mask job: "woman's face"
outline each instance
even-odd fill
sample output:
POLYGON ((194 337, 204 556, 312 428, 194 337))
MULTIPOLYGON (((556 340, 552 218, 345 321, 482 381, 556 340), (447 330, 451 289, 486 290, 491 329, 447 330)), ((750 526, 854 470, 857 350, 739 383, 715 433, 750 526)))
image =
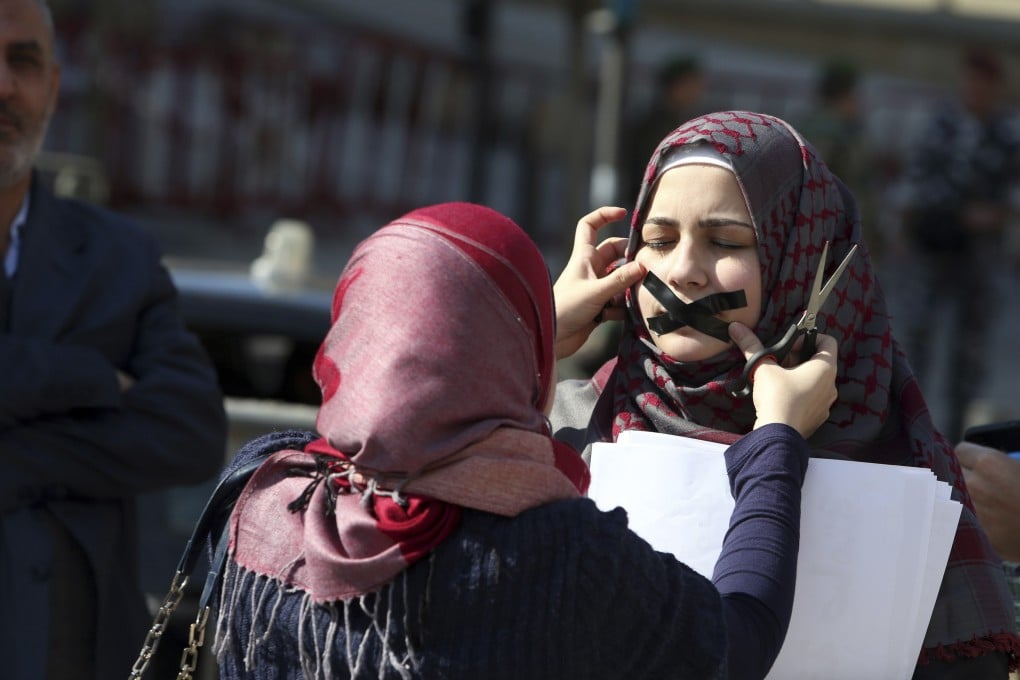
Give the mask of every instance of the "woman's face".
MULTIPOLYGON (((744 290, 747 300, 747 306, 719 313, 718 317, 725 321, 738 321, 753 329, 759 319, 761 307, 761 277, 755 231, 742 193, 732 172, 725 168, 704 164, 687 164, 668 170, 660 179, 641 229, 642 244, 635 258, 668 285, 674 294, 687 304, 711 294, 744 290)), ((651 335, 656 345, 673 359, 685 362, 704 360, 726 350, 728 343, 685 326, 660 336, 651 335)), ((640 284, 637 288, 638 306, 643 319, 664 314, 666 309, 640 284)))

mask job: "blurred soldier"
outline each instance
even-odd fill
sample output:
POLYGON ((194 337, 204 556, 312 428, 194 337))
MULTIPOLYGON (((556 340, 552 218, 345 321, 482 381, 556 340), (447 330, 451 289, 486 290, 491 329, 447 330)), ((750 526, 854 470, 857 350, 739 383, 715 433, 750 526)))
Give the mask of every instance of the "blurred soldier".
POLYGON ((819 105, 798 124, 797 128, 819 153, 829 167, 851 190, 856 198, 865 238, 874 258, 881 243, 876 230, 875 198, 880 169, 866 138, 859 91, 860 73, 856 65, 844 59, 831 59, 822 66, 815 86, 819 105))
MULTIPOLYGON (((622 140, 623 156, 626 160, 628 171, 623 190, 632 193, 642 184, 643 175, 648 158, 663 136, 684 122, 707 112, 704 107, 706 84, 704 71, 700 61, 696 56, 684 55, 669 60, 660 67, 657 76, 657 86, 655 98, 650 107, 633 127, 630 134, 622 140)), ((634 193, 624 204, 632 204, 637 200, 634 193)))

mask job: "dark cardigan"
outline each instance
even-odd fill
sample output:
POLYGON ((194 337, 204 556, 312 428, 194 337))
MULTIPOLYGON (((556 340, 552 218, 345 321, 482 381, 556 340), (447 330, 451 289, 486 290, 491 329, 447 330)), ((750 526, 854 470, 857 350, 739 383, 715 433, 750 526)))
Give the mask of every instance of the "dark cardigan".
MULTIPOLYGON (((726 453, 737 504, 713 583, 666 554, 658 553, 628 528, 625 511, 600 512, 588 499, 557 501, 508 518, 466 509, 459 528, 428 557, 416 563, 380 591, 349 601, 313 606, 302 591, 281 588, 279 582, 229 564, 216 646, 223 680, 325 677, 391 678, 742 678, 763 677, 779 652, 792 609, 800 508, 800 489, 809 456, 805 442, 787 426, 775 425, 756 430, 726 453)), ((231 465, 239 465, 266 448, 279 449, 282 441, 272 436, 250 443, 231 465)))

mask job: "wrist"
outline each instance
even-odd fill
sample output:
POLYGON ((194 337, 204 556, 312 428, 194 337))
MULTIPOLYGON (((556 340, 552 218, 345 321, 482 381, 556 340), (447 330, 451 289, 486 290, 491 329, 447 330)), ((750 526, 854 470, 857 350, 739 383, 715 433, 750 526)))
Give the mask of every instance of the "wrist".
POLYGON ((755 420, 752 430, 756 430, 771 425, 781 425, 793 429, 805 439, 807 435, 804 432, 803 423, 799 423, 796 418, 790 417, 782 417, 766 415, 760 416, 755 420))

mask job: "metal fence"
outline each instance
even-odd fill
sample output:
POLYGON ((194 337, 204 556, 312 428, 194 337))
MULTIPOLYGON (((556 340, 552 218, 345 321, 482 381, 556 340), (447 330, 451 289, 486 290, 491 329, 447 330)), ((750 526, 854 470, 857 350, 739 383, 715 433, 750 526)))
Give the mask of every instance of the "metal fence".
MULTIPOLYGON (((62 99, 47 142, 47 150, 94 156, 108 172, 108 203, 121 208, 137 206, 223 220, 224 229, 251 214, 341 217, 327 222, 356 230, 363 215, 369 227, 418 205, 447 200, 479 200, 514 217, 540 241, 556 240, 577 221, 563 198, 572 182, 588 183, 568 161, 568 136, 591 136, 597 54, 583 88, 592 106, 568 106, 566 66, 497 62, 490 73, 491 119, 484 121, 483 147, 475 148, 475 88, 473 64, 454 46, 425 45, 345 26, 245 24, 245 17, 234 17, 242 37, 211 44, 203 34, 161 36, 159 40, 128 35, 96 34, 87 23, 70 26, 59 37, 64 66, 62 99), (480 167, 486 178, 480 196, 470 188, 480 167)), ((710 98, 717 104, 790 115, 811 105, 811 89, 802 76, 733 72, 710 74, 710 98)), ((870 118, 881 122, 880 129, 909 128, 911 116, 933 95, 933 89, 883 84, 869 93, 870 118)), ((634 64, 627 86, 637 102, 653 83, 652 67, 634 64)))

